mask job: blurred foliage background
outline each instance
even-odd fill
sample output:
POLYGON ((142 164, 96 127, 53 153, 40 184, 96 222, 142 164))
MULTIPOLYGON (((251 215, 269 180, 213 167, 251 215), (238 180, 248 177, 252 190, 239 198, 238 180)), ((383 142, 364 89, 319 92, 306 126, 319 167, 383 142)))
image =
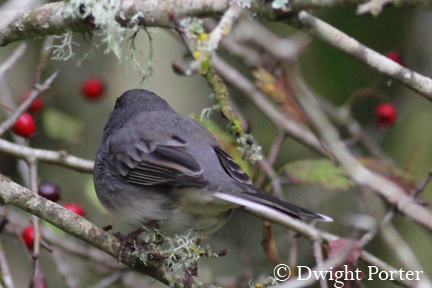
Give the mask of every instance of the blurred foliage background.
MULTIPOLYGON (((141 76, 126 60, 120 61, 111 54, 105 55, 103 46, 78 67, 77 62, 89 45, 82 35, 74 35, 76 57, 66 62, 49 61, 42 80, 58 68, 60 73, 50 89, 42 95, 46 108, 36 115, 37 134, 27 142, 33 147, 55 150, 64 150, 72 155, 93 160, 100 143, 104 126, 117 98, 126 90, 140 87, 153 91, 168 101, 175 110, 183 114, 198 114, 213 103, 210 90, 201 76, 184 77, 174 74, 170 63, 183 55, 185 48, 172 34, 162 29, 150 29, 154 50, 154 74, 140 85, 141 76), (80 94, 81 83, 88 77, 100 77, 106 85, 105 97, 96 101, 89 101, 80 94), (62 132, 49 133, 53 126, 59 125, 62 132)), ((392 158, 398 167, 411 172, 420 182, 432 167, 432 150, 429 146, 432 140, 432 104, 401 85, 373 72, 367 67, 324 43, 314 39, 299 59, 301 73, 312 88, 325 99, 337 106, 342 105, 363 89, 370 88, 378 92, 370 97, 360 97, 353 103, 354 116, 392 158), (379 128, 372 119, 376 104, 388 100, 397 107, 399 116, 395 125, 387 129, 379 128)), ((387 8, 377 17, 355 15, 355 6, 316 11, 314 14, 369 47, 383 54, 395 49, 401 53, 405 66, 427 76, 431 76, 432 16, 430 12, 406 9, 387 8)), ((237 212, 225 227, 204 241, 216 249, 228 249, 228 255, 220 259, 200 259, 198 272, 203 280, 223 282, 224 278, 242 274, 255 280, 272 275, 275 264, 269 261, 260 246, 262 231, 261 219, 237 212)), ((356 187, 346 191, 331 191, 315 185, 298 186, 284 185, 285 198, 291 202, 335 218, 335 223, 317 225, 342 237, 351 237, 353 232, 344 219, 351 214, 368 212, 369 207, 356 187)), ((115 231, 127 232, 131 230, 125 223, 108 215, 98 202, 93 190, 92 176, 52 165, 40 164, 39 180, 53 182, 62 188, 62 202, 77 202, 85 208, 87 219, 99 226, 112 224, 115 231)), ((230 86, 231 95, 250 124, 251 132, 267 154, 278 131, 265 117, 241 92, 230 86)), ((26 54, 5 77, 9 87, 16 99, 30 88, 43 40, 31 40, 26 54)), ((432 271, 432 246, 425 231, 407 218, 397 217, 396 223, 406 241, 410 244, 426 270, 432 271)), ((5 235, 2 239, 17 287, 28 287, 33 269, 16 237, 5 235)), ((287 138, 276 163, 277 168, 296 160, 318 158, 316 154, 292 140, 287 138)), ((63 257, 74 269, 70 270, 79 281, 79 287, 88 287, 103 277, 97 270, 88 268, 70 254, 63 257)), ((288 263, 293 233, 274 225, 274 236, 282 262, 288 263)), ((366 249, 396 267, 402 266, 378 236, 366 249)), ((65 287, 46 251, 42 251, 42 265, 50 287, 65 287)), ((23 184, 16 170, 16 159, 0 152, 0 172, 23 184)), ((314 266, 312 246, 301 237, 298 241, 298 265, 314 266)), ((141 62, 146 63, 150 44, 145 33, 140 33, 137 40, 141 62)), ((287 36, 296 31, 292 28, 280 23, 264 23, 278 35, 287 36)), ((366 287, 392 287, 396 284, 386 281, 366 281, 366 287)), ((18 44, 13 44, 0 50, 0 57, 3 61, 18 44)), ((210 116, 224 129, 226 122, 215 112, 210 116)), ((422 194, 425 200, 432 200, 430 187, 422 194)), ((145 283, 153 283, 144 276, 137 276, 145 283)), ((122 287, 120 283, 108 287, 122 287)), ((359 268, 366 268, 361 262, 359 268)))

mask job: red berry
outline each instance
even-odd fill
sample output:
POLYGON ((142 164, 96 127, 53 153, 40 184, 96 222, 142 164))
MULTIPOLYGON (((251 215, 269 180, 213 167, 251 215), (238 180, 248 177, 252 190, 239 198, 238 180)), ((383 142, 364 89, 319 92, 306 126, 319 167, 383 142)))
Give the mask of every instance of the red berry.
MULTIPOLYGON (((38 97, 31 103, 31 104, 28 109, 29 112, 33 112, 34 113, 38 112, 45 106, 43 101, 42 98, 38 97)), ((25 101, 29 96, 32 91, 30 90, 29 90, 23 94, 20 98, 21 98, 21 103, 25 101)))
POLYGON ((50 182, 43 182, 39 185, 38 190, 38 194, 43 197, 54 202, 57 202, 60 198, 61 189, 57 186, 50 182))
POLYGON ((34 246, 34 238, 35 238, 34 234, 34 230, 32 225, 28 225, 22 232, 22 237, 26 245, 29 250, 32 250, 34 246))
POLYGON ((82 85, 81 89, 81 93, 88 99, 92 100, 97 99, 102 97, 104 92, 104 85, 101 79, 96 77, 90 77, 92 78, 87 78, 82 85))
POLYGON ((404 62, 401 55, 398 51, 394 50, 392 50, 386 54, 386 57, 402 66, 404 66, 404 62))
POLYGON ((84 217, 85 213, 84 208, 79 205, 75 203, 66 203, 68 204, 64 204, 63 207, 83 217, 84 217))
POLYGON ((19 135, 19 136, 27 138, 33 136, 35 132, 36 128, 36 126, 32 117, 27 113, 25 113, 21 115, 13 126, 12 128, 15 134, 19 135))
POLYGON ((31 103, 31 104, 28 110, 30 112, 34 112, 34 113, 38 112, 45 106, 43 101, 42 98, 38 97, 31 103))
POLYGON ((374 115, 375 117, 375 121, 378 125, 387 127, 390 126, 396 121, 397 117, 397 111, 396 107, 392 104, 388 102, 384 102, 386 103, 380 103, 380 104, 376 106, 374 115))

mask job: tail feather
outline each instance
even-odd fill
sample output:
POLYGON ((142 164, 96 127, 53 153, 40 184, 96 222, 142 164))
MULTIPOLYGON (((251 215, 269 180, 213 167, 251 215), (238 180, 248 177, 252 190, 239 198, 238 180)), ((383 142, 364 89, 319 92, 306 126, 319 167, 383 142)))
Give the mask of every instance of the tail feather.
POLYGON ((327 216, 320 214, 312 212, 308 210, 267 195, 259 193, 239 193, 233 194, 218 192, 213 195, 216 197, 235 204, 248 208, 251 210, 259 212, 264 209, 272 213, 281 213, 292 217, 297 219, 310 218, 315 219, 326 222, 333 222, 333 219, 327 216))

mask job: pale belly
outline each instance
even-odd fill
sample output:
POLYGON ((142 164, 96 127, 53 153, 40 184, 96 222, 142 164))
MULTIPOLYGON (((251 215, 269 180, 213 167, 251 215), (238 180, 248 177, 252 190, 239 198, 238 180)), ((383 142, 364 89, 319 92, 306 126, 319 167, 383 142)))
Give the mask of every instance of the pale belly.
MULTIPOLYGON (((128 201, 117 201, 121 199, 116 199, 116 204, 113 206, 113 199, 108 199, 106 193, 100 200, 107 210, 121 218, 126 222, 138 227, 153 224, 157 224, 163 232, 169 236, 191 234, 191 236, 204 237, 213 233, 223 226, 229 218, 235 205, 213 197, 211 193, 191 188, 178 191, 176 197, 169 197, 153 192, 141 192, 139 198, 137 194, 126 195, 126 190, 120 194, 127 197, 128 201)), ((116 193, 113 193, 112 198, 120 196, 116 193)))

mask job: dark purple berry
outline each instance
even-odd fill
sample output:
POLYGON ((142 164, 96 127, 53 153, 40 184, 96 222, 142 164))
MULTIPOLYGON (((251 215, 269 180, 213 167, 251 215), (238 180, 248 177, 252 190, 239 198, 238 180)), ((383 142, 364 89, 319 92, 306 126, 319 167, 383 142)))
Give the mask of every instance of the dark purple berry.
POLYGON ((56 202, 60 199, 61 189, 57 186, 50 182, 42 182, 39 186, 38 190, 38 194, 43 197, 54 202, 56 202))

